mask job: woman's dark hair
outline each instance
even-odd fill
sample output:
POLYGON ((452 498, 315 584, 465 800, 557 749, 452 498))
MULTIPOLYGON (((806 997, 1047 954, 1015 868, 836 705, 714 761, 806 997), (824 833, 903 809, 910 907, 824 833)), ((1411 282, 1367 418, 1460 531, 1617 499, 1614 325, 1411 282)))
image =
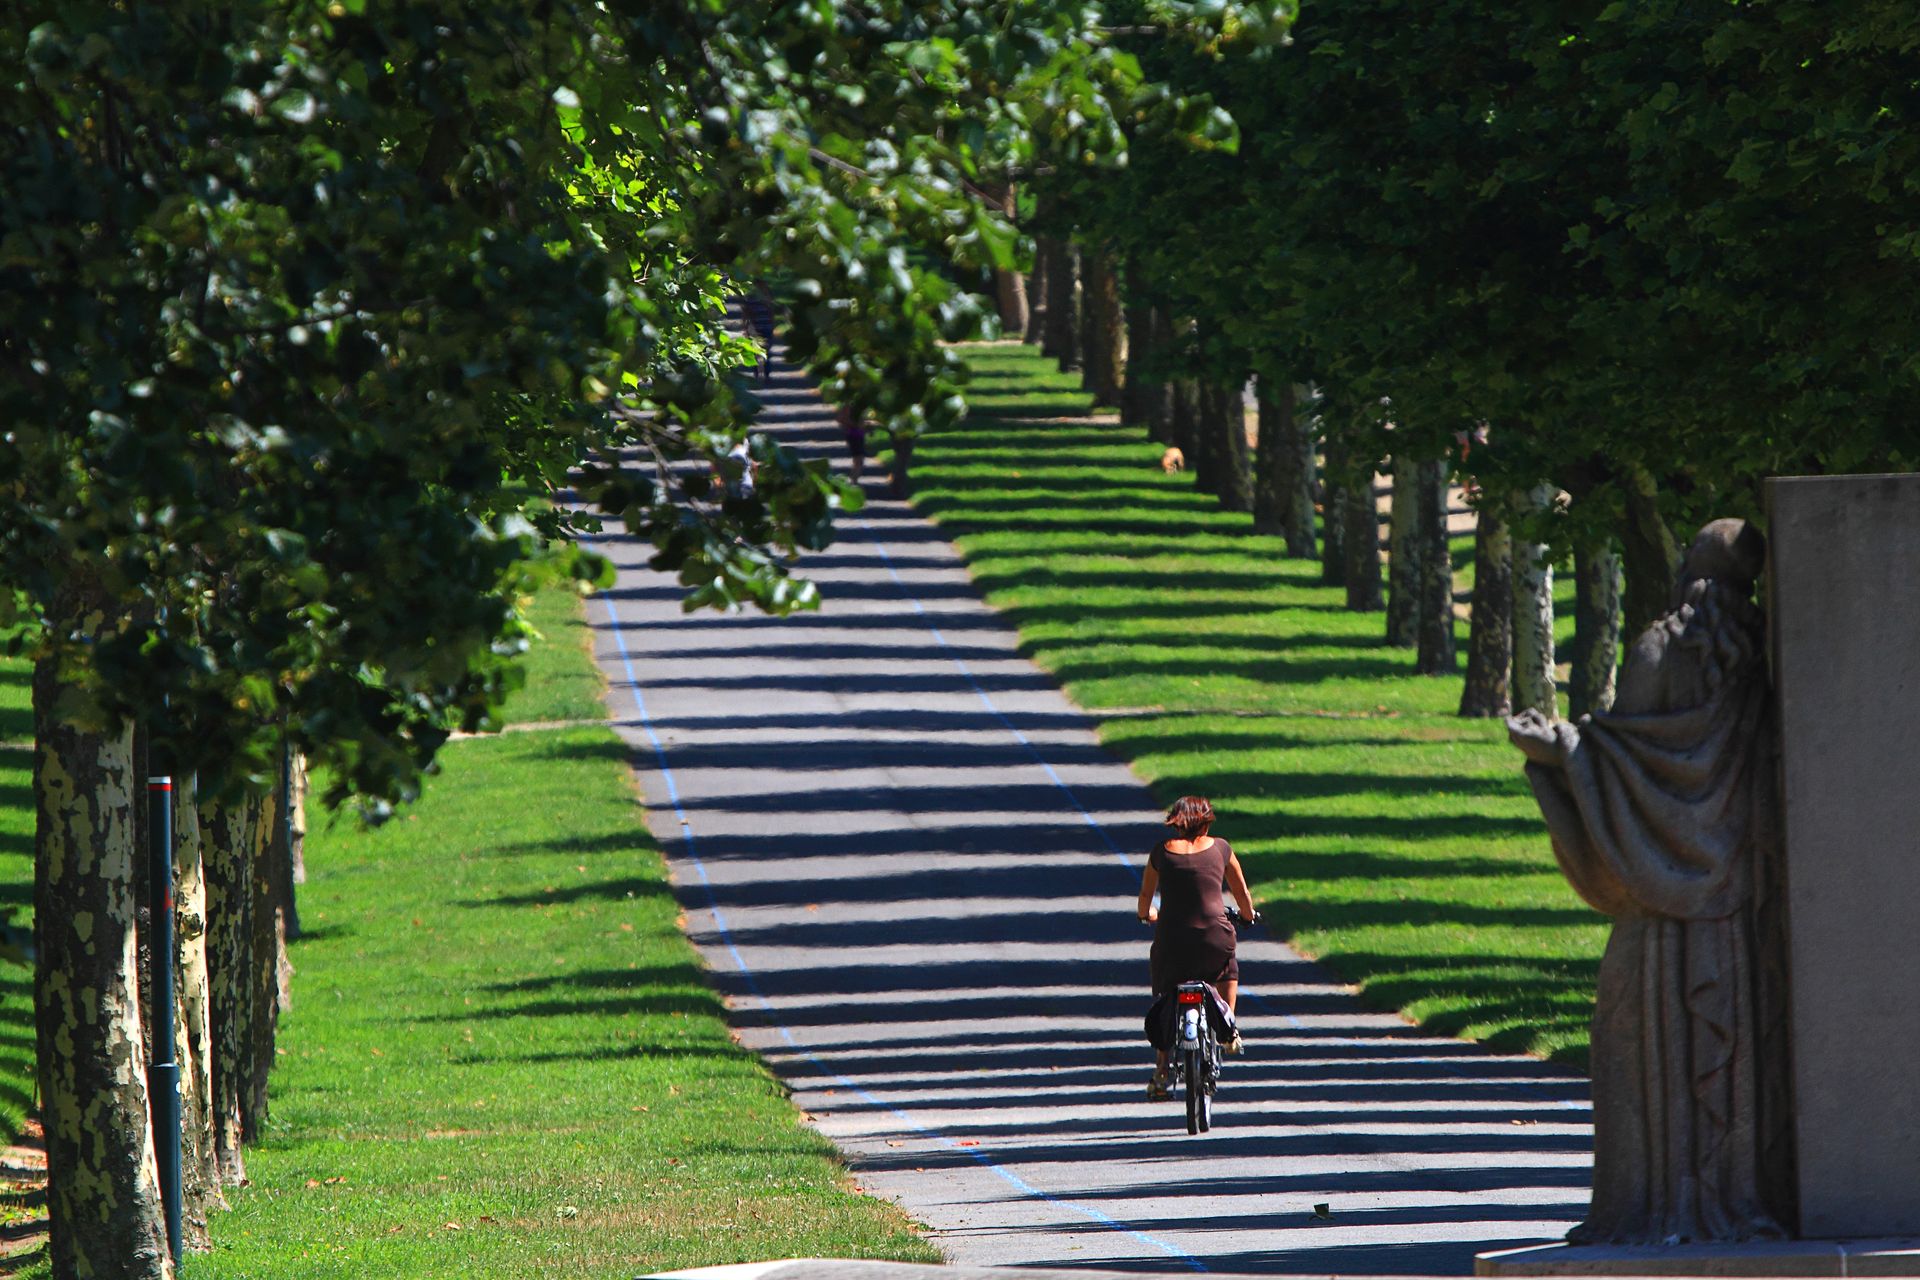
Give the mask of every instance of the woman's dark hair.
POLYGON ((1166 815, 1166 824, 1175 828, 1183 838, 1192 839, 1205 832, 1215 819, 1214 809, 1206 798, 1198 796, 1186 796, 1179 799, 1166 815))

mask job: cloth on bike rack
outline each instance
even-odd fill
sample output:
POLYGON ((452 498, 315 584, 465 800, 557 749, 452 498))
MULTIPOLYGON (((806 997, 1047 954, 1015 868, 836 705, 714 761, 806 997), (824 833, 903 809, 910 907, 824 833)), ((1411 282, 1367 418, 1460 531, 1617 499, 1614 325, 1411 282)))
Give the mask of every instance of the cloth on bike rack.
MULTIPOLYGON (((1144 1024, 1147 1039, 1155 1050, 1172 1050, 1178 1038, 1178 1012, 1177 991, 1168 991, 1155 998, 1145 1017, 1144 1024)), ((1208 998, 1205 1005, 1214 1034, 1223 1043, 1232 1039, 1236 1026, 1234 1015, 1212 985, 1203 984, 1208 998)))

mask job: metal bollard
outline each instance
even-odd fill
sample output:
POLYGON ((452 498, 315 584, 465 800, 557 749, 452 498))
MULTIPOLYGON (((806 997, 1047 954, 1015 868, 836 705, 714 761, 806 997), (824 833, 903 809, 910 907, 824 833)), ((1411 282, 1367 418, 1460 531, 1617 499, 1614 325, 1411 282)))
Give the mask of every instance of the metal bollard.
POLYGON ((174 1008, 177 953, 174 915, 172 780, 169 775, 148 777, 151 952, 152 1057, 149 1072, 149 1106, 169 1250, 177 1266, 182 1256, 181 1123, 174 1008))

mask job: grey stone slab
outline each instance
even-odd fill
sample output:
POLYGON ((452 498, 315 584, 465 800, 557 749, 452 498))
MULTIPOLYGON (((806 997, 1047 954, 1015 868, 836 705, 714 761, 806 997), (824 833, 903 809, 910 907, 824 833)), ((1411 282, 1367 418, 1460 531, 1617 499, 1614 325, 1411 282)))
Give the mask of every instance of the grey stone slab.
MULTIPOLYGON (((721 1266, 662 1273, 648 1280, 1122 1280, 1141 1280, 1141 1273, 1131 1272, 959 1266, 936 1266, 869 1260, 823 1259, 790 1259, 759 1263, 721 1266)), ((1192 1275, 1189 1270, 1162 1275, 1192 1275)), ((1217 1280, 1237 1280, 1230 1276, 1217 1276, 1217 1280)))
MULTIPOLYGON (((955 1263, 1165 1271, 1467 1274, 1479 1250, 1558 1238, 1584 1211, 1591 1160, 1585 1082, 1534 1061, 1417 1033, 1396 1017, 1368 1011, 1324 972, 1262 934, 1242 944, 1248 1056, 1228 1062, 1211 1135, 1188 1137, 1180 1107, 1145 1100, 1151 1056, 1142 1036, 1149 936, 1132 914, 1141 858, 1164 828, 1147 789, 1100 747, 1093 726, 1019 650, 1016 631, 981 602, 956 551, 924 519, 876 495, 829 552, 804 562, 828 601, 823 612, 788 619, 682 614, 673 584, 643 567, 647 548, 607 539, 619 580, 589 606, 610 696, 689 924, 744 1038, 783 1078, 814 1125, 842 1147, 861 1186, 901 1204, 955 1263)), ((804 453, 838 450, 827 412, 783 369, 780 435, 804 453)))
POLYGON ((1566 1276, 1849 1277, 1920 1276, 1920 1239, 1882 1239, 1878 1240, 1808 1240, 1665 1246, 1587 1246, 1549 1245, 1482 1255, 1476 1262, 1476 1275, 1504 1277, 1566 1276))
POLYGON ((1920 598, 1913 581, 1920 564, 1920 475, 1780 479, 1769 482, 1772 611, 1782 734, 1801 1234, 1813 1237, 1920 1235, 1920 1140, 1920 931, 1920 864, 1915 841, 1920 759, 1913 740, 1920 717, 1920 598))
MULTIPOLYGON (((936 1266, 869 1260, 823 1259, 789 1259, 758 1263, 721 1266, 663 1273, 647 1280, 1122 1280, 1141 1280, 1141 1273, 1131 1272, 959 1266, 936 1266)), ((1192 1275, 1191 1271, 1159 1273, 1165 1275, 1192 1275)), ((1238 1280, 1233 1275, 1217 1276, 1217 1280, 1238 1280)))

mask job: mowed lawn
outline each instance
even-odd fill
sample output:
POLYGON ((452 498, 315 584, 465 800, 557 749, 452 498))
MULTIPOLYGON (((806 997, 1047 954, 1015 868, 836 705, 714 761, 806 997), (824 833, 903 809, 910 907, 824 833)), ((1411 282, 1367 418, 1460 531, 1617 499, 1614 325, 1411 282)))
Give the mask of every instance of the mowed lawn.
MULTIPOLYGON (((1160 446, 1089 411, 1076 374, 1062 375, 1032 347, 1002 342, 965 348, 973 374, 969 420, 923 439, 916 458, 917 504, 955 535, 986 598, 1018 624, 1025 649, 1101 720, 1101 736, 1168 802, 1187 792, 1210 796, 1277 929, 1382 1006, 1401 1010, 1430 1028, 1582 1063, 1605 921, 1577 900, 1555 869, 1543 826, 1501 724, 1455 717, 1462 680, 1413 675, 1413 653, 1383 645, 1383 615, 1346 612, 1341 590, 1320 585, 1319 563, 1286 559, 1280 539, 1253 535, 1249 516, 1225 513, 1186 476, 1160 472, 1160 446)), ((1456 540, 1462 587, 1471 582, 1471 539, 1456 540)))
MULTIPOLYGON (((732 1040, 721 1003, 682 932, 660 853, 644 829, 623 749, 606 726, 582 726, 452 742, 422 801, 373 831, 349 817, 312 813, 291 1011, 284 1016, 268 1134, 247 1156, 251 1181, 212 1222, 213 1252, 189 1260, 187 1277, 623 1277, 654 1270, 808 1254, 938 1260, 895 1208, 855 1194, 831 1145, 806 1127, 770 1072, 732 1040)), ((546 721, 602 716, 577 602, 559 594, 538 607, 547 643, 537 647, 512 719, 546 721)))

